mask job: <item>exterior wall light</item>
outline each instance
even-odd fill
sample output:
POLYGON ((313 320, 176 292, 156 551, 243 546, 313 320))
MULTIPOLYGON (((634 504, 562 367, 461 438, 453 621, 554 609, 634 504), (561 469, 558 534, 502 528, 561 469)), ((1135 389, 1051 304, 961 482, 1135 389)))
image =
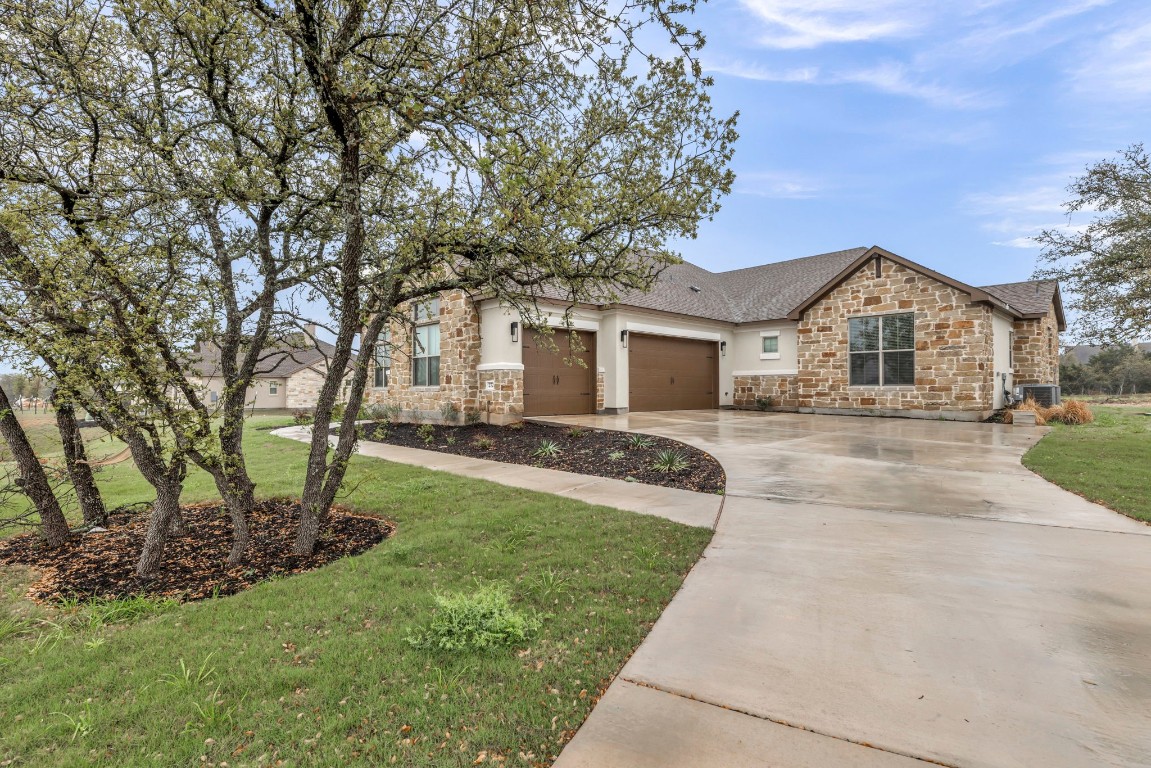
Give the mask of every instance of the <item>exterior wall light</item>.
POLYGON ((620 333, 620 339, 621 347, 627 348, 628 344, 628 330, 622 330, 620 333))
POLYGON ((511 339, 514 343, 519 341, 519 322, 514 321, 510 323, 510 329, 511 339))
POLYGON ((721 356, 726 356, 727 342, 725 341, 720 341, 720 348, 721 356))

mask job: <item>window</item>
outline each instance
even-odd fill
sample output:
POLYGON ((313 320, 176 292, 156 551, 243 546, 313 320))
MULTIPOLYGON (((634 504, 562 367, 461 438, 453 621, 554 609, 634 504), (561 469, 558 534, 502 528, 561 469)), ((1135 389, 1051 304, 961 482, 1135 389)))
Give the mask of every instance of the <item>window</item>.
POLYGON ((269 388, 268 390, 270 395, 277 395, 279 388, 279 381, 270 381, 269 384, 269 388))
POLYGON ((849 386, 914 386, 914 313, 906 313, 884 316, 849 318, 849 386))
POLYGON ((762 353, 767 354, 778 354, 779 350, 779 336, 764 336, 762 339, 762 353))
POLYGON ((219 397, 218 392, 214 391, 210 391, 210 403, 213 405, 217 404, 219 397))
POLYGON ((389 383, 391 363, 390 346, 387 333, 385 333, 384 340, 376 344, 374 358, 374 388, 383 388, 387 387, 389 383))
POLYGON ((1013 372, 1015 367, 1014 360, 1014 351, 1016 335, 1013 329, 1009 334, 1008 367, 1013 372))
POLYGON ((439 386, 440 345, 439 302, 436 298, 424 304, 417 304, 414 311, 415 328, 414 335, 412 369, 412 386, 439 386))

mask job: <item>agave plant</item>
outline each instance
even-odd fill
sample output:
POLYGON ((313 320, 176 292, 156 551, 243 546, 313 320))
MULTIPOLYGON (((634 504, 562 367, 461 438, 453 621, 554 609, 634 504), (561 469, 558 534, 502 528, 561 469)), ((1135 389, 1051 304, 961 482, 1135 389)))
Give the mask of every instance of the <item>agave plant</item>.
POLYGON ((625 437, 625 443, 629 449, 643 449, 650 448, 653 444, 652 439, 646 435, 631 433, 625 437))
POLYGON ((682 452, 672 449, 669 449, 658 452, 652 464, 655 470, 665 473, 672 473, 681 471, 687 469, 690 465, 690 461, 682 452))
POLYGON ((537 458, 552 458, 559 455, 561 451, 559 444, 553 440, 544 439, 540 441, 536 449, 532 455, 537 458))

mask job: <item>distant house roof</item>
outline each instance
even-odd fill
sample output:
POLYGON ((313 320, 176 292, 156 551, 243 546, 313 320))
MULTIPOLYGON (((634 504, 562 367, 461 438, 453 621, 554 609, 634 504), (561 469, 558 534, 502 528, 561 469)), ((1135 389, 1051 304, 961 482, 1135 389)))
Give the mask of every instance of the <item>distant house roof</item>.
POLYGON ((859 247, 715 274, 687 261, 666 267, 649 292, 634 291, 621 295, 614 304, 735 323, 744 323, 797 318, 803 311, 872 258, 886 258, 968 293, 977 301, 986 301, 1018 317, 1045 316, 1054 300, 1060 330, 1064 327, 1062 306, 1056 281, 1035 281, 980 287, 969 286, 878 247, 859 247))
MULTIPOLYGON (((335 350, 333 345, 317 340, 313 340, 304 334, 296 334, 267 346, 264 350, 256 367, 255 378, 286 378, 306 368, 317 367, 325 368, 328 360, 335 350)), ((207 378, 221 376, 221 350, 215 342, 199 342, 196 359, 191 366, 192 374, 207 378)))
MULTIPOLYGON (((1073 358, 1078 362, 1082 364, 1087 364, 1093 358, 1103 350, 1103 346, 1081 344, 1070 347, 1064 352, 1064 357, 1068 356, 1073 358)), ((1151 353, 1151 342, 1139 342, 1132 345, 1136 350, 1145 353, 1151 353)))

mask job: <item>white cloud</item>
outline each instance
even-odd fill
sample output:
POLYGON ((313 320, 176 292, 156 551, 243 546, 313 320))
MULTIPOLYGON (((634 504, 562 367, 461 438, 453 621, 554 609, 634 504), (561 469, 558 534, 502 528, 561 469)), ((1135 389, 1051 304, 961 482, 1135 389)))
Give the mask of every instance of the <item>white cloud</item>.
POLYGON ((818 67, 812 67, 777 70, 772 70, 755 63, 751 63, 734 60, 705 63, 704 68, 706 72, 757 81, 774 82, 814 82, 820 73, 818 67))
POLYGON ((922 82, 912 76, 907 66, 899 63, 887 62, 876 66, 836 74, 828 81, 834 83, 861 84, 885 93, 919 99, 940 107, 961 109, 982 108, 995 105, 997 101, 988 94, 954 89, 936 82, 922 82))
POLYGON ((883 93, 922 100, 936 106, 958 109, 973 109, 991 106, 997 102, 987 94, 951 88, 937 82, 924 82, 917 80, 908 66, 895 62, 884 62, 871 67, 824 73, 817 67, 782 69, 772 69, 753 62, 729 59, 709 62, 703 67, 707 72, 750 80, 766 82, 803 83, 822 85, 861 85, 883 93))
POLYGON ((1081 15, 1097 8, 1111 4, 1112 0, 1078 0, 1059 6, 1040 16, 1033 16, 1030 7, 1020 21, 1016 22, 1000 17, 987 17, 971 32, 958 42, 959 47, 968 51, 972 48, 988 49, 1001 46, 1006 43, 1017 44, 1019 38, 1036 38, 1042 47, 1049 47, 1060 42, 1062 36, 1047 34, 1041 36, 1036 33, 1047 31, 1053 25, 1065 19, 1081 15))
POLYGON ((924 26, 925 4, 914 0, 767 0, 741 0, 743 6, 765 23, 766 30, 759 38, 760 43, 768 47, 786 49, 814 48, 824 44, 858 42, 912 36, 924 26))
POLYGON ((790 174, 779 172, 750 172, 748 173, 737 173, 735 186, 733 191, 738 194, 743 194, 775 199, 810 199, 816 197, 822 190, 822 185, 809 177, 799 174, 790 174))
POLYGON ((1138 26, 1127 26, 1106 36, 1088 51, 1083 58, 1084 64, 1072 74, 1078 90, 1098 98, 1128 99, 1151 96, 1151 21, 1138 26))
POLYGON ((1037 249, 1041 246, 1032 238, 1034 237, 1018 237, 1005 241, 992 241, 993 245, 1022 249, 1037 249))

